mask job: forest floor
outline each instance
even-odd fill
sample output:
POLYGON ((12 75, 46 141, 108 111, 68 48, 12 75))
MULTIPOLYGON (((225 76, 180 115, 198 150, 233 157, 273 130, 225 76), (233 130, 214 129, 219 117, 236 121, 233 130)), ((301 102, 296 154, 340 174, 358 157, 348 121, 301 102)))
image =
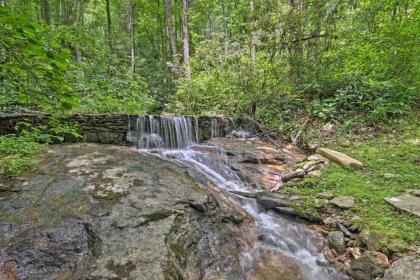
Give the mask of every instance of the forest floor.
POLYGON ((319 216, 329 212, 334 216, 345 221, 353 231, 359 231, 366 230, 377 233, 380 243, 384 246, 391 243, 407 249, 411 246, 420 245, 420 219, 414 215, 400 211, 389 204, 383 198, 398 196, 405 193, 409 189, 420 189, 420 156, 420 127, 418 118, 401 120, 373 134, 353 136, 345 135, 336 135, 325 144, 326 147, 342 152, 363 162, 364 167, 360 169, 345 168, 333 163, 321 173, 321 177, 308 177, 304 179, 300 187, 287 186, 281 191, 296 194, 304 199, 297 206, 300 210, 308 214, 319 216), (351 196, 355 198, 355 205, 349 209, 338 213, 331 212, 331 204, 320 205, 319 193, 330 193, 335 196, 351 196))

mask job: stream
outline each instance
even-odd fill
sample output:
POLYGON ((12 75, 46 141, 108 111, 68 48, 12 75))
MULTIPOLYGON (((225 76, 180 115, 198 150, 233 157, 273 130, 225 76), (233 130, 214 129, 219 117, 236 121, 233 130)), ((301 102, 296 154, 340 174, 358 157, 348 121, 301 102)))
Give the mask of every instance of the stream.
MULTIPOLYGON (((262 188, 249 187, 230 166, 232 159, 223 148, 212 145, 197 144, 198 135, 194 125, 194 119, 186 117, 165 117, 158 119, 151 117, 143 117, 138 119, 136 130, 138 140, 135 144, 139 153, 160 158, 183 165, 191 171, 191 175, 200 183, 211 188, 220 196, 241 207, 253 219, 253 226, 249 235, 256 236, 255 241, 250 248, 244 248, 241 257, 242 279, 250 279, 250 275, 257 269, 256 267, 259 262, 270 263, 273 267, 286 265, 297 268, 297 274, 287 276, 283 279, 348 279, 344 275, 332 268, 324 258, 321 252, 323 242, 322 237, 309 230, 305 225, 271 211, 264 210, 252 199, 240 197, 230 191, 255 192, 263 191, 262 188)), ((221 132, 219 127, 212 123, 212 137, 225 136, 229 131, 221 132)))

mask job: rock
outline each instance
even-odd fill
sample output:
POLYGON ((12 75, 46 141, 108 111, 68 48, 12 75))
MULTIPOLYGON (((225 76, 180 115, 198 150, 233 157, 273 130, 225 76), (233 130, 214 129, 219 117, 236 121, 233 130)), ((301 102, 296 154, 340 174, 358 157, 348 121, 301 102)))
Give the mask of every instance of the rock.
POLYGON ((383 175, 385 179, 390 179, 395 178, 395 174, 391 173, 384 173, 383 175))
POLYGON ((323 193, 318 193, 317 196, 318 198, 327 199, 329 200, 334 198, 334 195, 332 193, 326 192, 321 192, 323 193))
POLYGON ((408 195, 405 194, 397 197, 385 198, 384 199, 389 203, 395 207, 401 210, 408 212, 417 216, 420 217, 420 197, 408 195))
POLYGON ((312 161, 325 163, 329 162, 327 161, 329 160, 319 154, 315 154, 310 156, 306 159, 309 161, 312 161))
POLYGON ((255 269, 247 279, 252 280, 304 280, 302 274, 296 264, 291 263, 288 259, 280 256, 281 255, 276 255, 271 252, 267 250, 263 250, 254 258, 257 260, 255 264, 255 269))
POLYGON ((328 233, 328 239, 327 237, 328 246, 336 251, 337 253, 341 254, 345 252, 346 248, 344 234, 340 231, 333 231, 328 233))
POLYGON ((312 171, 307 174, 308 176, 315 177, 320 177, 321 175, 321 171, 319 170, 314 170, 316 171, 312 171))
POLYGON ((360 248, 356 247, 349 247, 351 248, 347 248, 348 252, 351 254, 354 259, 357 259, 362 255, 361 252, 360 248))
POLYGON ((340 208, 344 209, 348 209, 352 207, 354 205, 355 201, 354 197, 350 196, 338 196, 340 197, 336 197, 331 200, 330 203, 340 208))
POLYGON ((296 178, 300 178, 304 177, 306 173, 304 169, 296 169, 296 170, 290 173, 286 174, 281 177, 281 180, 284 182, 286 182, 292 179, 296 178))
POLYGON ((326 205, 328 204, 328 200, 324 199, 315 199, 314 201, 316 209, 317 208, 322 208, 326 205))
POLYGON ((350 276, 357 280, 369 280, 374 279, 377 277, 383 277, 386 267, 387 257, 381 253, 368 251, 358 258, 351 261, 350 264, 351 269, 350 270, 350 276))
POLYGON ((420 197, 420 189, 407 189, 406 192, 407 193, 411 195, 413 195, 417 197, 420 197))
POLYGON ((317 148, 316 152, 326 157, 326 158, 339 164, 348 167, 363 167, 363 163, 342 153, 330 149, 324 148, 317 148))
POLYGON ((408 248, 406 244, 402 241, 396 240, 392 240, 388 242, 387 242, 386 246, 389 252, 395 254, 402 253, 408 250, 408 248))
POLYGON ((420 279, 420 259, 415 257, 408 256, 400 259, 394 262, 389 269, 385 272, 384 279, 385 280, 416 280, 420 279))
POLYGON ((387 253, 386 246, 387 242, 386 238, 382 233, 375 231, 364 230, 362 231, 361 231, 357 238, 358 245, 361 246, 365 245, 370 251, 380 251, 386 253, 387 253))
POLYGON ((35 175, 25 177, 27 183, 19 193, 2 194, 0 208, 0 279, 164 279, 168 274, 177 279, 199 279, 204 275, 212 275, 217 271, 226 272, 227 278, 240 279, 242 243, 248 244, 243 233, 249 231, 247 215, 238 208, 219 199, 211 192, 195 180, 186 168, 158 157, 142 155, 128 148, 106 145, 75 144, 51 146, 51 152, 37 163, 41 170, 35 175))
POLYGON ((271 209, 279 207, 288 207, 290 206, 289 197, 286 195, 278 193, 272 192, 262 192, 254 193, 235 191, 231 191, 231 193, 241 196, 249 198, 253 198, 265 208, 267 209, 271 209))

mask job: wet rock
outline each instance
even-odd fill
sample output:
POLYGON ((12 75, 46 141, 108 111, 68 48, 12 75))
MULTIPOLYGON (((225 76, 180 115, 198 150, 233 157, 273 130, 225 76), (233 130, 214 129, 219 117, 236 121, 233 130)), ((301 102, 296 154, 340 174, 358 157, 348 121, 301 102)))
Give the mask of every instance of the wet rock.
POLYGON ((334 198, 334 195, 332 193, 326 192, 321 192, 323 193, 319 193, 318 192, 317 197, 323 199, 327 199, 329 200, 334 198))
POLYGON ((416 280, 420 279, 420 260, 419 258, 407 256, 396 261, 392 264, 390 268, 386 271, 384 276, 384 280, 416 280))
POLYGON ((341 254, 345 252, 346 248, 345 240, 344 235, 341 231, 333 231, 328 233, 328 239, 327 237, 328 246, 333 249, 338 253, 341 254))
POLYGON ((177 279, 198 279, 203 275, 214 275, 221 270, 232 279, 239 279, 241 244, 247 244, 242 234, 248 230, 247 214, 220 199, 193 179, 186 168, 156 157, 143 155, 124 147, 88 144, 51 146, 51 151, 38 163, 41 169, 38 174, 25 178, 28 183, 19 187, 25 191, 4 194, 0 198, 0 236, 0 279, 48 280, 55 279, 164 279, 168 274, 177 279))
POLYGON ((359 280, 369 280, 374 279, 377 277, 383 277, 385 270, 387 267, 387 257, 379 252, 374 252, 368 251, 358 258, 351 261, 350 266, 351 267, 350 274, 354 279, 359 280))
POLYGON ((247 279, 252 280, 302 280, 304 279, 298 267, 294 264, 289 261, 285 258, 278 255, 276 255, 271 252, 266 250, 262 250, 256 258, 255 269, 247 279))
POLYGON ((237 195, 249 198, 253 198, 265 208, 267 209, 271 209, 279 207, 289 207, 290 205, 290 200, 288 196, 283 194, 271 192, 264 192, 252 193, 236 191, 232 191, 231 193, 233 193, 237 195))
POLYGON ((408 212, 417 216, 420 217, 420 197, 409 195, 402 195, 397 197, 385 198, 386 201, 395 207, 401 210, 408 212))
POLYGON ((315 151, 330 160, 347 167, 362 167, 363 163, 342 153, 330 149, 324 148, 319 148, 315 151))
POLYGON ((340 197, 336 197, 331 200, 330 203, 342 209, 348 209, 352 207, 354 205, 355 201, 354 197, 350 196, 338 196, 340 197))

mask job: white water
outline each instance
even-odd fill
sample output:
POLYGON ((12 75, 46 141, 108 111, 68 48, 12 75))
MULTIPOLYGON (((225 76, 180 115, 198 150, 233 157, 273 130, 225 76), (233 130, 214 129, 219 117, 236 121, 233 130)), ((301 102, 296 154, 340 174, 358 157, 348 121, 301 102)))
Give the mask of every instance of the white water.
MULTIPOLYGON (((145 126, 146 122, 143 118, 138 121, 138 130, 144 134, 149 141, 139 143, 138 147, 142 148, 167 147, 189 147, 184 149, 163 149, 160 154, 152 153, 146 149, 138 150, 149 155, 162 157, 179 163, 197 172, 203 176, 236 202, 254 219, 254 229, 258 239, 251 252, 244 252, 242 259, 243 279, 247 279, 247 275, 252 271, 254 262, 258 256, 261 249, 267 250, 293 261, 300 269, 303 279, 308 280, 322 280, 347 279, 344 275, 335 271, 326 262, 317 243, 320 239, 303 225, 281 216, 271 211, 267 211, 259 208, 255 200, 235 196, 229 191, 255 192, 255 189, 248 188, 228 165, 224 150, 213 146, 192 145, 198 138, 193 139, 192 135, 198 135, 196 131, 192 129, 191 122, 181 117, 176 117, 174 122, 165 117, 156 123, 154 118, 149 118, 149 128, 145 126), (163 141, 156 144, 152 138, 153 133, 163 141), (190 132, 179 131, 183 129, 190 132)), ((212 127, 212 137, 219 136, 220 129, 216 122, 212 127)), ((140 133, 139 139, 143 138, 140 133)))

